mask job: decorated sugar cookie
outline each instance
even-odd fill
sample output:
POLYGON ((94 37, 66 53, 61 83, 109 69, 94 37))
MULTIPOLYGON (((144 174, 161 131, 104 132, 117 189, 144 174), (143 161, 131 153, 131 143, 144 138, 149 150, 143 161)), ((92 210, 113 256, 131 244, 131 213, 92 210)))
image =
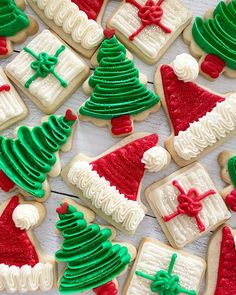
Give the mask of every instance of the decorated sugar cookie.
POLYGON ((236 130, 236 93, 222 94, 218 94, 206 88, 201 86, 195 82, 199 71, 198 65, 195 59, 187 54, 182 54, 177 56, 175 60, 169 65, 165 64, 159 66, 155 76, 154 83, 156 91, 160 97, 170 121, 172 129, 172 133, 165 143, 173 158, 178 165, 183 166, 195 161, 212 150, 232 136, 236 130))
POLYGON ((19 95, 16 91, 15 89, 8 79, 4 72, 2 68, 0 66, 0 131, 1 131, 7 128, 13 124, 23 119, 27 116, 28 112, 28 111, 24 103, 19 95))
POLYGON ((54 113, 78 88, 87 76, 89 72, 89 69, 82 59, 77 55, 66 45, 48 30, 45 30, 35 37, 6 67, 6 72, 10 79, 27 95, 31 98, 31 99, 44 113, 49 114, 54 113))
POLYGON ((153 184, 146 189, 145 196, 163 230, 172 246, 176 248, 182 248, 187 244, 199 238, 203 235, 213 230, 230 218, 231 215, 226 206, 221 196, 218 192, 209 175, 205 168, 200 163, 196 163, 181 169, 160 181, 153 184))
POLYGON ((144 217, 146 210, 140 199, 141 182, 146 169, 153 172, 158 172, 169 164, 170 157, 166 150, 158 145, 158 137, 156 134, 140 133, 136 133, 124 139, 107 151, 95 158, 89 158, 82 154, 77 155, 62 171, 62 176, 73 192, 75 192, 86 205, 110 223, 119 229, 129 234, 133 234, 144 217))
POLYGON ((103 39, 103 30, 101 26, 101 20, 108 0, 36 0, 28 0, 28 2, 31 7, 41 19, 67 43, 76 51, 88 58, 91 57, 103 39))
POLYGON ((179 251, 156 240, 151 238, 144 238, 139 248, 137 257, 125 285, 123 295, 143 295, 162 294, 175 295, 180 294, 197 295, 205 272, 206 264, 204 260, 199 257, 183 251, 179 251))
POLYGON ((136 257, 136 250, 131 244, 125 243, 113 243, 112 241, 115 237, 116 233, 114 228, 109 226, 103 226, 93 223, 95 219, 95 214, 90 210, 71 200, 65 200, 57 210, 59 216, 59 220, 56 224, 57 229, 60 231, 64 239, 62 243, 61 249, 56 252, 55 256, 57 261, 66 263, 66 267, 59 282, 59 292, 63 294, 72 294, 81 293, 89 290, 93 290, 95 294, 100 295, 105 294, 114 295, 118 294, 118 285, 115 279, 126 270, 128 265, 136 257))
POLYGON ((206 282, 206 289, 204 294, 211 295, 232 295, 236 294, 236 236, 236 230, 232 229, 228 226, 224 225, 217 231, 214 234, 209 242, 207 259, 208 267, 206 282))
POLYGON ((126 45, 126 47, 133 51, 148 64, 156 63, 184 29, 190 22, 192 18, 191 12, 178 0, 124 0, 120 7, 118 9, 111 17, 108 21, 107 26, 110 28, 115 28, 117 37, 126 45))
POLYGON ((14 196, 8 201, 1 204, 0 209, 0 292, 7 293, 16 293, 21 294, 27 292, 39 291, 46 292, 53 288, 56 283, 56 271, 55 262, 53 258, 44 255, 39 247, 38 242, 31 232, 31 230, 38 226, 43 220, 45 216, 45 209, 41 204, 34 202, 25 202, 22 197, 14 196))
POLYGON ((200 17, 196 17, 193 24, 189 25, 184 32, 183 36, 186 43, 189 44, 191 53, 196 57, 201 59, 199 61, 201 72, 203 75, 210 79, 217 79, 222 72, 227 76, 232 78, 236 78, 236 50, 235 52, 236 44, 236 4, 235 0, 220 1, 214 10, 209 10, 203 19, 200 17))
POLYGON ((142 83, 138 69, 134 68, 134 62, 126 57, 126 49, 116 38, 114 34, 114 30, 104 30, 106 37, 101 46, 97 54, 97 59, 99 64, 96 68, 93 74, 84 85, 84 91, 91 97, 79 108, 80 119, 86 121, 90 121, 98 126, 109 126, 113 136, 120 136, 129 134, 133 132, 133 121, 142 121, 151 113, 156 111, 160 108, 159 98, 142 83))
POLYGON ((26 126, 22 126, 17 129, 16 135, 16 139, 6 138, 4 136, 0 136, 0 186, 4 191, 8 191, 12 189, 16 186, 21 190, 23 194, 33 196, 37 201, 41 202, 47 199, 50 193, 50 187, 46 176, 57 177, 60 173, 61 167, 58 154, 59 150, 65 151, 69 151, 71 147, 73 132, 75 128, 77 116, 73 114, 71 110, 67 110, 65 115, 61 116, 52 115, 43 119, 42 125, 31 128, 26 126))
POLYGON ((24 42, 28 36, 34 35, 38 30, 38 25, 36 21, 32 17, 27 15, 22 11, 25 8, 25 4, 24 0, 1 0, 0 13, 0 59, 8 57, 12 53, 13 49, 13 43, 19 44, 24 42))

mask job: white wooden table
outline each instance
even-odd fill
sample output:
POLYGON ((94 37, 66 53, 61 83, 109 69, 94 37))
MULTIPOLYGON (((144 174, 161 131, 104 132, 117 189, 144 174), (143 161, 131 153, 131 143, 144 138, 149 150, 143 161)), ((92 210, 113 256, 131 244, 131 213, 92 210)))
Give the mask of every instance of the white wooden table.
MULTIPOLYGON (((60 177, 51 180, 52 195, 45 204, 47 212, 46 220, 35 232, 45 253, 53 254, 61 246, 61 240, 55 233, 55 223, 57 219, 56 208, 65 197, 69 197, 76 198, 64 183, 60 177)), ((89 123, 83 122, 78 126, 72 149, 68 154, 61 154, 62 165, 66 163, 79 152, 87 153, 87 155, 94 156, 104 151, 119 140, 111 137, 107 128, 99 128, 89 123)), ((119 232, 117 235, 117 241, 131 241, 137 248, 143 237, 148 236, 155 238, 167 243, 167 240, 142 194, 142 200, 149 209, 149 211, 133 237, 129 237, 119 232)), ((160 144, 170 135, 170 130, 165 113, 162 108, 159 112, 151 115, 143 122, 139 123, 135 123, 135 130, 140 131, 155 132, 159 134, 160 144)), ((223 189, 224 184, 221 180, 219 174, 220 170, 217 161, 217 157, 220 152, 225 149, 236 150, 236 138, 233 138, 213 152, 208 155, 200 161, 207 166, 210 174, 219 190, 223 189)), ((198 80, 201 84, 213 89, 217 92, 229 92, 236 91, 235 81, 221 77, 215 82, 209 82, 200 76, 198 80)), ((203 16, 207 9, 215 7, 219 0, 200 0, 196 1, 190 0, 182 0, 184 4, 193 11, 194 16, 203 16)), ((168 63, 172 61, 176 55, 185 52, 190 52, 180 36, 159 62, 162 63, 168 63)), ((21 124, 25 124, 33 126, 39 124, 41 116, 43 115, 31 101, 19 91, 30 111, 29 115, 21 124)), ((172 161, 169 167, 160 173, 146 173, 143 183, 143 192, 146 187, 155 181, 159 180, 179 169, 172 161)), ((205 257, 209 238, 212 233, 202 238, 187 246, 185 250, 200 256, 205 257)), ((67 108, 71 108, 76 111, 78 107, 86 98, 80 88, 57 112, 59 114, 64 112, 67 108)), ((151 90, 153 87, 153 78, 157 65, 149 66, 134 56, 135 65, 141 72, 147 75, 149 81, 148 86, 151 90)), ((110 0, 104 18, 104 23, 112 12, 117 8, 121 1, 115 0, 110 0)), ((21 44, 20 46, 16 46, 13 54, 7 59, 0 62, 0 66, 4 67, 8 62, 14 58, 25 44, 21 44)), ((46 27, 39 19, 29 7, 25 10, 39 21, 41 32, 46 27)), ((13 131, 16 126, 13 127, 3 132, 4 136, 13 136, 13 131)), ((229 222, 231 226, 236 227, 236 214, 234 214, 229 222)), ((1 191, 0 195, 1 201, 10 197, 1 191)), ((126 276, 119 277, 119 284, 122 286, 126 276)), ((52 295, 59 294, 58 290, 53 290, 47 295, 52 295)), ((98 221, 104 223, 99 217, 98 221)), ((30 41, 27 39, 26 44, 30 41)), ((123 294, 121 290, 119 294, 123 294)), ((39 294, 39 292, 33 294, 39 294)), ((93 294, 92 292, 87 294, 93 294)))

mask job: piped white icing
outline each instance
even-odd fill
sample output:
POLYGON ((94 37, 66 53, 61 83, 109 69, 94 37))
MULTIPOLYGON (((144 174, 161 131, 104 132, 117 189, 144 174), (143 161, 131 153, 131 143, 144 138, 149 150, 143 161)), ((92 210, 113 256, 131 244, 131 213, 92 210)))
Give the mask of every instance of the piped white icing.
POLYGON ((184 53, 183 54, 177 55, 174 61, 173 62, 173 67, 174 71, 177 76, 179 80, 183 80, 185 82, 191 82, 195 80, 198 76, 199 72, 199 66, 197 61, 191 55, 184 53))
POLYGON ((145 169, 146 169, 151 172, 157 172, 161 170, 170 163, 170 156, 168 152, 163 148, 160 146, 156 146, 146 151, 143 156, 142 161, 145 165, 145 169))
POLYGON ((30 291, 34 291, 39 290, 45 292, 53 288, 54 282, 54 276, 53 265, 50 263, 37 263, 33 268, 29 265, 25 265, 21 267, 13 266, 9 266, 5 264, 0 264, 0 292, 5 290, 10 293, 14 293, 18 292, 22 293, 30 291))
MULTIPOLYGON (((55 77, 51 73, 47 77, 43 78, 39 77, 33 81, 29 87, 28 91, 33 95, 46 107, 52 106, 57 100, 65 89, 55 77)), ((55 72, 64 80, 69 84, 74 78, 78 77, 85 67, 85 65, 81 59, 73 53, 67 46, 64 51, 61 52, 58 58, 59 61, 55 67, 55 72)), ((36 60, 32 55, 22 50, 13 61, 8 64, 6 68, 9 73, 24 87, 25 83, 36 73, 31 67, 31 63, 36 60)), ((26 46, 38 55, 41 52, 45 52, 53 56, 59 48, 64 44, 53 34, 49 30, 44 30, 26 46)))
POLYGON ((223 139, 230 133, 235 130, 236 126, 236 92, 225 99, 225 101, 217 103, 216 107, 212 111, 207 113, 204 117, 200 118, 197 122, 191 123, 188 129, 184 131, 180 131, 178 135, 174 137, 173 143, 175 151, 179 156, 185 160, 190 160, 198 156, 204 149, 209 147, 213 145, 218 141, 223 139))
POLYGON ((13 220, 16 226, 22 230, 28 230, 32 227, 36 225, 39 221, 40 217, 38 209, 34 205, 30 204, 21 204, 17 206, 13 212, 12 217, 13 220))
POLYGON ((129 200, 122 194, 103 177, 100 177, 97 172, 92 170, 92 166, 88 162, 82 161, 76 161, 70 169, 68 173, 68 177, 69 183, 75 186, 82 191, 84 197, 88 199, 94 207, 101 210, 105 215, 109 216, 117 223, 123 227, 128 231, 134 232, 137 227, 144 217, 145 213, 143 209, 138 202, 129 200))
POLYGON ((91 49, 95 47, 100 44, 103 39, 103 29, 99 26, 97 22, 88 18, 85 12, 79 9, 77 5, 70 0, 33 0, 44 13, 45 17, 50 20, 54 21, 55 25, 62 28, 65 33, 72 37, 73 41, 77 43, 82 45, 86 49, 91 49))

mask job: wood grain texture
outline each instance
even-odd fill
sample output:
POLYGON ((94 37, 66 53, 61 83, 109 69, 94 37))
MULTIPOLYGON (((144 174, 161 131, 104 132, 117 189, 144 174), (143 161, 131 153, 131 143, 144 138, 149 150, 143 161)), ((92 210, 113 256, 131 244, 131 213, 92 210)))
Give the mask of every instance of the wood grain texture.
MULTIPOLYGON (((45 221, 42 225, 35 230, 37 236, 45 253, 52 254, 61 246, 61 238, 55 234, 55 224, 57 217, 55 209, 66 196, 73 196, 73 194, 64 183, 60 177, 54 179, 50 178, 51 186, 53 191, 51 196, 45 204, 47 213, 45 221)), ((62 154, 61 160, 63 165, 75 156, 79 151, 91 157, 103 152, 119 140, 111 136, 106 128, 99 128, 90 123, 81 122, 77 128, 76 134, 72 150, 68 153, 62 154)), ((119 232, 116 241, 130 241, 137 247, 144 236, 155 238, 167 243, 168 242, 143 196, 143 192, 146 187, 155 181, 162 179, 178 169, 172 160, 168 168, 158 173, 146 173, 144 178, 141 196, 143 202, 148 208, 148 214, 144 219, 133 237, 129 237, 119 232)), ((151 115, 143 122, 134 124, 136 132, 158 132, 161 146, 170 133, 170 128, 166 116, 162 108, 156 113, 151 115)), ((218 189, 221 191, 225 184, 220 180, 220 169, 217 161, 217 157, 220 152, 226 149, 235 151, 236 137, 222 145, 199 161, 207 166, 210 174, 218 189)), ((231 80, 222 76, 216 82, 210 82, 200 76, 197 81, 201 84, 220 93, 236 91, 235 80, 231 80)), ((215 0, 206 1, 204 0, 195 1, 191 0, 182 0, 184 4, 192 10, 194 16, 198 15, 203 16, 206 10, 216 5, 219 1, 215 0)), ((168 63, 172 61, 176 55, 185 52, 189 52, 187 45, 183 42, 180 36, 169 49, 162 59, 157 63, 168 63)), ((17 125, 25 124, 33 126, 39 124, 40 119, 43 114, 30 100, 19 91, 29 109, 30 115, 21 123, 17 125)), ((184 248, 185 250, 205 258, 206 251, 209 238, 212 234, 212 232, 184 248)), ((75 110, 85 101, 86 96, 80 88, 57 112, 58 114, 62 113, 69 107, 75 110)), ((157 65, 149 66, 145 64, 136 57, 134 57, 135 65, 141 72, 147 75, 149 82, 148 88, 153 89, 153 79, 157 65)), ((105 14, 104 23, 112 12, 119 6, 120 0, 110 0, 105 14)), ((7 63, 15 57, 18 51, 26 45, 32 38, 31 36, 25 43, 14 47, 15 51, 8 59, 0 61, 0 66, 4 67, 7 63)), ((40 32, 46 27, 33 12, 28 6, 26 10, 28 14, 34 15, 39 22, 40 32)), ((4 136, 13 136, 13 131, 15 126, 3 132, 4 136)), ((229 222, 232 227, 236 227, 236 214, 233 215, 229 222)), ((10 196, 0 192, 0 200, 1 202, 10 196)), ((117 279, 122 287, 126 275, 117 279)), ((58 290, 53 290, 47 295, 54 295, 59 294, 58 290)), ((101 218, 97 218, 99 222, 104 224, 101 218)), ((36 294, 40 294, 40 292, 36 292, 28 295, 36 294)), ((93 295, 92 291, 86 294, 93 295)), ((122 291, 118 294, 122 295, 122 291)))

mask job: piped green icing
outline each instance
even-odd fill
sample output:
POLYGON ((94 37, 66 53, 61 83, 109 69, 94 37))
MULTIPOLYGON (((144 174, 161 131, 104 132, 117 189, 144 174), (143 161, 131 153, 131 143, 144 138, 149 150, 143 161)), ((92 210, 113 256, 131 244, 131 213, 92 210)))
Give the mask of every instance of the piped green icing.
POLYGON ((56 252, 55 256, 58 261, 66 262, 66 269, 60 281, 59 291, 63 294, 73 294, 83 292, 100 286, 112 280, 122 272, 130 262, 131 258, 126 247, 117 244, 113 244, 108 240, 111 236, 111 230, 107 228, 102 229, 96 224, 92 224, 88 225, 84 217, 83 213, 77 211, 73 206, 69 205, 67 213, 59 214, 60 220, 57 222, 56 226, 61 232, 64 238, 61 249, 56 252))
POLYGON ((97 57, 99 65, 95 70, 93 75, 89 78, 89 85, 94 89, 92 95, 79 110, 80 114, 96 118, 99 118, 107 120, 127 114, 132 115, 140 113, 152 107, 158 103, 159 99, 157 95, 147 89, 146 86, 139 81, 139 72, 134 66, 134 62, 126 58, 126 51, 125 46, 118 42, 115 36, 110 39, 105 39, 100 48, 97 57))
POLYGON ((228 171, 232 182, 234 186, 235 188, 236 186, 236 156, 232 157, 228 160, 228 171))
POLYGON ((5 37, 15 36, 18 32, 24 29, 29 26, 30 22, 26 14, 23 12, 18 8, 13 0, 1 0, 0 3, 0 36, 5 37))
POLYGON ((216 55, 222 59, 230 69, 236 70, 236 4, 235 0, 231 0, 228 5, 223 1, 218 4, 213 14, 213 18, 209 18, 205 21, 198 17, 195 19, 194 24, 192 30, 192 34, 195 41, 202 50, 207 53, 216 55))
POLYGON ((48 117, 48 121, 43 123, 40 127, 38 126, 31 129, 25 126, 20 127, 17 132, 17 139, 5 138, 0 135, 0 168, 13 182, 31 195, 38 198, 44 197, 45 193, 43 186, 43 183, 46 179, 46 174, 49 173, 56 160, 55 154, 63 144, 65 144, 72 131, 72 126, 75 121, 71 119, 67 121, 65 116, 58 117, 54 115, 48 117))

